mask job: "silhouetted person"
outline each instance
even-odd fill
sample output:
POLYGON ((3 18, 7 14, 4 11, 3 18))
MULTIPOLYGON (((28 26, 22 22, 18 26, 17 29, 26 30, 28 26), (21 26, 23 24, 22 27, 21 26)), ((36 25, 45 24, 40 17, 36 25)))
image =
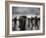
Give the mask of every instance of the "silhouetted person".
POLYGON ((36 26, 38 30, 39 28, 38 23, 38 19, 36 15, 35 17, 35 28, 36 26))
POLYGON ((16 17, 13 19, 14 23, 13 31, 17 30, 16 29, 17 18, 16 17))
POLYGON ((33 30, 33 22, 34 18, 32 16, 31 18, 31 23, 32 25, 31 30, 33 30))
POLYGON ((38 23, 37 21, 38 27, 39 30, 40 22, 40 18, 38 18, 38 23))

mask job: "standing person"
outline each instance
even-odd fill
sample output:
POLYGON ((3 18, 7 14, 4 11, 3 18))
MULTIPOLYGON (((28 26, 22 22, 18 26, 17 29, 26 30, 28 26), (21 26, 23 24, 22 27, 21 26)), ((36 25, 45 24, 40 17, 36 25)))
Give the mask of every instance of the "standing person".
POLYGON ((38 23, 38 19, 36 15, 35 18, 35 28, 38 29, 39 28, 38 23))
POLYGON ((40 26, 40 16, 38 19, 38 23, 37 23, 38 25, 38 29, 41 29, 39 28, 40 26))
POLYGON ((35 30, 36 29, 35 26, 35 18, 33 16, 32 25, 32 29, 35 30))
POLYGON ((17 17, 16 17, 11 21, 14 21, 14 24, 13 31, 16 31, 16 29, 17 17))
POLYGON ((31 30, 33 30, 33 22, 34 18, 32 16, 31 19, 31 27, 32 25, 31 30))

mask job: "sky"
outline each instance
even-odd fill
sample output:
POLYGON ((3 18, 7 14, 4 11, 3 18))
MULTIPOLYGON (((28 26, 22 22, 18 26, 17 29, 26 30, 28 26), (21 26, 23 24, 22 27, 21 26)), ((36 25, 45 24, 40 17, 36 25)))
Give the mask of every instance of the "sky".
POLYGON ((36 15, 40 15, 40 8, 36 8, 32 7, 34 8, 30 7, 12 7, 12 14, 29 14, 36 15))

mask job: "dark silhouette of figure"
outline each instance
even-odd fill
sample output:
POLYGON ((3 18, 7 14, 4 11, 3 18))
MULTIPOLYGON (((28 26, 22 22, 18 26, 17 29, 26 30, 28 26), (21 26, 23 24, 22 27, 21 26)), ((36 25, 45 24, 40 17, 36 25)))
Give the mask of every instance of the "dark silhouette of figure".
POLYGON ((25 30, 26 18, 26 16, 20 16, 19 23, 19 27, 21 31, 24 30, 25 30))
POLYGON ((37 22, 38 26, 38 29, 41 29, 39 28, 40 24, 40 18, 38 18, 38 24, 37 22))
POLYGON ((16 17, 11 21, 14 21, 14 24, 13 31, 17 30, 16 29, 17 18, 16 17))
POLYGON ((39 28, 38 23, 38 19, 36 15, 35 17, 35 28, 36 26, 38 30, 39 28))
POLYGON ((34 18, 32 16, 31 18, 31 23, 32 25, 31 30, 33 30, 33 22, 34 18))

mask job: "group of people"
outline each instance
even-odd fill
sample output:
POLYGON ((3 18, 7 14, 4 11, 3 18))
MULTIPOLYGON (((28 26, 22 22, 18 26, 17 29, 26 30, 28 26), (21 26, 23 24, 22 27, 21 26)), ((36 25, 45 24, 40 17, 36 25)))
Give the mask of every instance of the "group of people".
POLYGON ((17 31, 16 27, 17 28, 19 28, 19 31, 30 30, 39 30, 40 24, 40 17, 34 16, 36 17, 31 17, 29 18, 25 16, 20 16, 20 18, 18 20, 16 16, 12 21, 13 22, 14 22, 12 29, 13 31, 17 31))

